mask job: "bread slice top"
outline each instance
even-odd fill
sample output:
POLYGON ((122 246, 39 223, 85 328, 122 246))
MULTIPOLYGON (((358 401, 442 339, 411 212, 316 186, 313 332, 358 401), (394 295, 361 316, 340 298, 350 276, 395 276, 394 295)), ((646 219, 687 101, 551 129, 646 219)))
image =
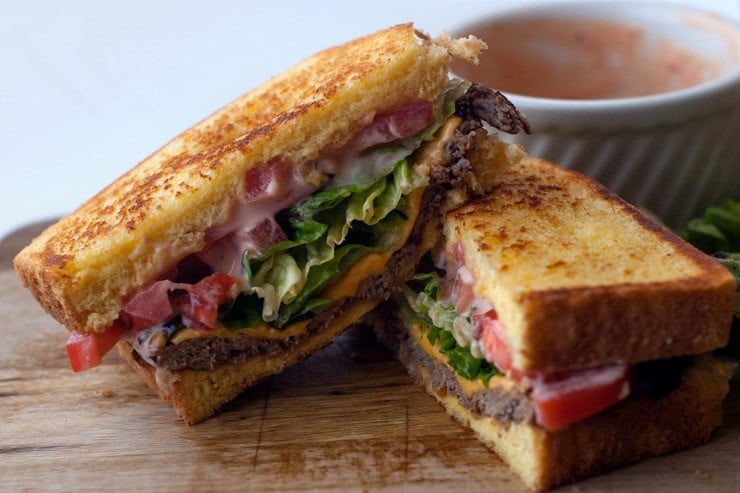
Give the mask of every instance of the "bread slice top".
POLYGON ((50 314, 71 330, 81 332, 102 331, 117 318, 125 298, 173 266, 180 258, 203 249, 206 229, 224 222, 247 170, 275 158, 294 163, 306 162, 323 152, 341 147, 353 134, 370 122, 375 114, 413 101, 433 101, 447 85, 450 52, 473 59, 483 44, 470 39, 456 42, 445 36, 435 41, 419 35, 412 25, 405 23, 321 52, 250 91, 182 133, 63 219, 46 230, 15 258, 14 265, 20 278, 50 314))
POLYGON ((464 249, 465 263, 475 277, 474 292, 492 302, 502 323, 515 368, 526 371, 544 371, 588 366, 610 361, 633 362, 706 352, 726 344, 731 323, 735 281, 728 271, 599 184, 582 175, 534 158, 526 158, 498 176, 491 192, 486 197, 448 213, 445 228, 448 251, 458 241, 464 249))

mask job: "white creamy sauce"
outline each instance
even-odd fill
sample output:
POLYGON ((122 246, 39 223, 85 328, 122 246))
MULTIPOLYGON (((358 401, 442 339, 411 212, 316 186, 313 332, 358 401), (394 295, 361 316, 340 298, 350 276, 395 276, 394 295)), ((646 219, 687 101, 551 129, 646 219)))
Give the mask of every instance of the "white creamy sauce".
POLYGON ((229 210, 227 222, 208 230, 207 237, 217 239, 197 256, 215 272, 223 272, 238 278, 242 275, 242 259, 244 252, 251 256, 255 256, 261 252, 252 233, 256 227, 266 220, 272 220, 278 212, 292 205, 315 192, 317 187, 305 183, 298 173, 293 171, 288 182, 280 182, 274 173, 271 180, 265 191, 264 197, 249 203, 245 203, 240 200, 233 200, 224 206, 229 210))
MULTIPOLYGON (((262 250, 255 240, 255 229, 266 220, 272 221, 278 212, 291 206, 319 190, 319 185, 308 184, 295 167, 287 181, 281 181, 275 173, 265 190, 264 196, 248 203, 237 199, 231 201, 224 205, 229 210, 227 222, 209 229, 205 237, 213 242, 196 255, 215 272, 223 272, 239 279, 242 275, 242 258, 245 252, 250 257, 257 256, 262 250)), ((360 155, 357 150, 348 147, 329 156, 319 159, 315 164, 316 171, 323 175, 326 188, 333 188, 351 183, 367 183, 386 171, 391 165, 410 154, 410 150, 403 148, 395 148, 391 150, 375 150, 360 155), (331 176, 326 182, 326 175, 331 176)), ((246 196, 243 190, 239 192, 238 197, 246 196)))

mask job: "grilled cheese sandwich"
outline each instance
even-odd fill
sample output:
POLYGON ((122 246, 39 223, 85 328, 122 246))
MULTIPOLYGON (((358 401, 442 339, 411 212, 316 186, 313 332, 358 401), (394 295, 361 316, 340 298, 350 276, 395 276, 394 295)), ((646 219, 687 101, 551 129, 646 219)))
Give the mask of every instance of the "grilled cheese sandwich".
POLYGON ((527 122, 499 92, 449 77, 448 68, 453 55, 474 61, 485 45, 478 40, 432 39, 406 23, 320 52, 242 96, 172 140, 72 213, 45 231, 14 259, 18 276, 46 310, 72 331, 67 347, 73 369, 80 371, 98 364, 105 353, 116 344, 121 355, 188 424, 205 419, 248 386, 311 354, 387 296, 408 277, 440 231, 440 213, 485 190, 494 170, 504 168, 523 156, 521 149, 499 142, 491 126, 507 132, 530 131, 527 122))
POLYGON ((411 374, 460 422, 473 430, 481 441, 497 452, 532 489, 541 490, 656 455, 698 445, 706 440, 721 421, 721 405, 733 367, 707 354, 727 343, 732 317, 735 284, 731 273, 592 180, 536 158, 525 158, 496 177, 488 194, 446 214, 443 240, 424 267, 394 296, 393 307, 380 307, 377 314, 397 313, 395 320, 373 315, 377 334, 395 350, 411 374))

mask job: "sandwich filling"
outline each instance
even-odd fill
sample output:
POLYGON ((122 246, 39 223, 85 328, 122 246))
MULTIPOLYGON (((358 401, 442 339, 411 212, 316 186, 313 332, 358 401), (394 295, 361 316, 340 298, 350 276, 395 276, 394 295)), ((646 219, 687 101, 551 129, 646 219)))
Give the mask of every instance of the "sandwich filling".
POLYGON ((603 411, 634 393, 670 391, 679 384, 682 371, 690 365, 690 358, 679 358, 630 366, 616 362, 585 368, 536 372, 524 372, 512 366, 504 329, 492 303, 475 295, 473 288, 475 279, 464 263, 464 253, 459 243, 452 246, 452 255, 444 253, 429 272, 413 276, 394 298, 399 307, 400 327, 390 329, 391 335, 384 335, 390 345, 405 352, 401 356, 404 361, 414 361, 413 367, 426 369, 436 389, 458 396, 462 405, 474 412, 493 417, 500 421, 533 422, 548 430, 555 430, 603 411), (399 338, 406 341, 400 345, 399 338))
POLYGON ((186 256, 154 282, 129 297, 116 322, 102 334, 71 334, 67 347, 73 369, 80 371, 100 363, 100 358, 122 337, 130 341, 140 359, 152 365, 173 369, 210 369, 220 364, 242 360, 255 353, 287 351, 297 341, 326 326, 341 311, 343 301, 353 296, 381 302, 402 279, 395 279, 391 267, 413 257, 403 246, 414 236, 421 236, 422 219, 433 219, 427 209, 443 207, 442 193, 460 181, 467 192, 477 189, 475 179, 464 156, 465 145, 470 146, 472 132, 480 130, 482 120, 505 131, 529 130, 525 122, 502 95, 486 89, 483 96, 493 103, 507 103, 481 111, 470 106, 481 97, 481 86, 454 80, 436 102, 413 102, 366 119, 370 122, 343 147, 306 164, 287 163, 278 157, 249 170, 240 186, 238 202, 229 204, 229 220, 206 231, 207 245, 203 250, 186 256), (361 282, 371 277, 375 283, 361 282))

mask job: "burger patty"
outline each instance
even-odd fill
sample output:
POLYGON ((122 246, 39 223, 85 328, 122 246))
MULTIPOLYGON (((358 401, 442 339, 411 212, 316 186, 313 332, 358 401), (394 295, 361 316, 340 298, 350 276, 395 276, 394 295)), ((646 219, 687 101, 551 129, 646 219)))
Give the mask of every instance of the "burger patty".
POLYGON ((408 331, 398 316, 375 316, 379 314, 398 313, 395 301, 391 300, 377 309, 369 319, 379 340, 391 349, 408 370, 417 383, 422 383, 422 368, 429 374, 433 389, 437 392, 455 396, 466 409, 478 414, 492 417, 501 422, 534 422, 534 409, 527 395, 519 390, 498 388, 480 390, 471 394, 465 393, 455 373, 447 365, 428 355, 418 343, 409 338, 408 331))
POLYGON ((445 364, 428 355, 419 344, 408 338, 399 346, 399 359, 405 363, 411 375, 417 382, 421 382, 421 368, 425 369, 430 376, 433 388, 436 392, 454 395, 464 407, 473 412, 482 415, 492 417, 501 422, 534 422, 535 414, 531 402, 525 393, 515 389, 506 389, 499 387, 491 388, 477 391, 471 394, 465 393, 454 372, 445 364))
MULTIPOLYGON (((535 413, 533 405, 525 392, 514 387, 507 389, 500 387, 489 388, 477 391, 471 394, 465 392, 453 370, 447 365, 431 356, 415 341, 410 338, 408 331, 399 317, 386 315, 398 313, 396 302, 391 300, 369 315, 368 321, 373 327, 378 339, 393 351, 415 381, 423 385, 422 370, 426 370, 434 392, 455 396, 463 407, 476 414, 495 418, 498 422, 535 423, 535 413)), ((644 362, 634 365, 631 370, 631 396, 661 399, 680 386, 684 372, 694 363, 694 357, 684 356, 644 362)))
POLYGON ((462 129, 464 133, 482 127, 482 122, 486 122, 493 127, 503 132, 513 134, 523 131, 529 135, 532 131, 531 126, 516 108, 503 94, 475 82, 456 103, 456 109, 455 114, 465 120, 462 129))
POLYGON ((302 342, 327 328, 331 322, 353 303, 359 301, 370 301, 377 303, 387 300, 393 291, 411 275, 425 252, 420 248, 426 228, 431 227, 441 231, 441 219, 439 211, 445 201, 447 192, 452 188, 470 189, 474 178, 471 164, 465 156, 473 146, 475 133, 485 122, 505 132, 530 131, 529 125, 524 118, 504 96, 479 84, 473 84, 457 102, 455 114, 463 120, 453 137, 445 146, 445 165, 435 167, 431 170, 429 183, 422 198, 420 211, 413 229, 405 245, 393 254, 387 265, 387 269, 381 274, 367 278, 360 283, 356 296, 335 301, 311 321, 302 333, 282 339, 266 339, 242 335, 226 338, 211 337, 190 339, 177 344, 167 344, 156 359, 157 367, 173 370, 189 369, 210 370, 223 364, 243 362, 255 355, 273 356, 293 349, 302 342))

